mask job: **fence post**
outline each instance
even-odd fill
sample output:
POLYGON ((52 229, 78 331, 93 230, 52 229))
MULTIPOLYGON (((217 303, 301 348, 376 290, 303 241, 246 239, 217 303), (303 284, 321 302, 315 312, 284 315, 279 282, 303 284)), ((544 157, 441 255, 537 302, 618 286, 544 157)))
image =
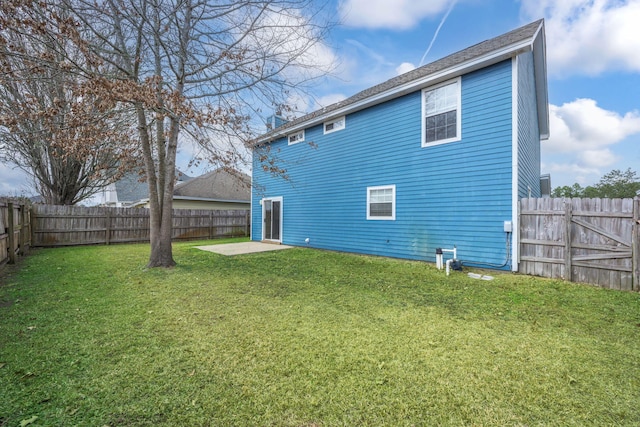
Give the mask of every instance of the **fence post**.
POLYGON ((250 211, 246 211, 245 216, 245 237, 248 237, 250 228, 249 229, 250 219, 250 211))
POLYGON ((24 222, 23 227, 27 227, 25 230, 25 236, 26 250, 29 251, 31 247, 31 229, 30 216, 31 206, 29 206, 25 208, 24 213, 24 222))
POLYGON ((32 207, 29 211, 30 236, 30 246, 36 246, 36 228, 35 226, 37 218, 35 211, 35 207, 32 207))
POLYGON ((633 204, 633 213, 632 236, 632 289, 635 291, 640 291, 640 197, 635 197, 633 204))
POLYGON ((8 247, 9 263, 13 265, 16 261, 15 244, 15 236, 14 213, 14 205, 11 201, 8 204, 8 216, 7 220, 8 224, 8 247))
POLYGON ((110 245, 111 228, 111 208, 107 207, 106 209, 105 224, 105 243, 106 245, 110 245))
POLYGON ((28 251, 27 245, 28 237, 28 231, 27 227, 28 221, 28 214, 27 210, 28 208, 26 204, 20 204, 20 220, 21 224, 19 238, 19 246, 21 255, 26 255, 28 251))
POLYGON ((565 246, 564 255, 565 275, 565 279, 572 282, 572 235, 571 231, 572 227, 571 225, 572 221, 572 203, 570 198, 568 202, 565 200, 565 246))
POLYGON ((213 239, 213 211, 210 211, 209 216, 208 238, 211 239, 213 239))

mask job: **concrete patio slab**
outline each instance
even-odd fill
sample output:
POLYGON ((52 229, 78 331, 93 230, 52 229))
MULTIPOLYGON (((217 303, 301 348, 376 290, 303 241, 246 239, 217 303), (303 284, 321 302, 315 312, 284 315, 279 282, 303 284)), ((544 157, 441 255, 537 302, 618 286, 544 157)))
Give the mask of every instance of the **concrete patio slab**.
POLYGON ((250 242, 233 243, 214 245, 200 246, 196 246, 197 249, 216 253, 228 256, 253 253, 288 249, 293 247, 292 246, 264 243, 252 241, 250 242))

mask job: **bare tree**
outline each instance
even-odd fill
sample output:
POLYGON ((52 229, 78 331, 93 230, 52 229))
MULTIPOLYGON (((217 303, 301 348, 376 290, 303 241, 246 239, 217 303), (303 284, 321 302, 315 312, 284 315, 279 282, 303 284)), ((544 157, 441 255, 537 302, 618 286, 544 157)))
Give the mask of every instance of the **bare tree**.
POLYGON ((252 140, 251 118, 262 107, 281 109, 285 105, 288 91, 297 89, 323 72, 311 51, 321 42, 326 26, 315 24, 316 16, 309 16, 308 11, 313 10, 313 2, 305 0, 228 1, 188 0, 68 0, 68 4, 84 27, 103 42, 100 49, 91 48, 100 58, 118 69, 118 78, 96 79, 97 95, 120 94, 114 101, 129 103, 135 111, 143 160, 149 185, 151 220, 151 251, 148 267, 175 265, 171 248, 172 202, 176 156, 179 143, 187 139, 200 146, 209 161, 225 166, 233 166, 241 156, 242 147, 232 142, 252 140))
MULTIPOLYGON (((256 118, 266 111, 287 111, 289 97, 329 71, 331 61, 322 60, 322 41, 329 28, 313 0, 34 0, 12 0, 2 4, 5 29, 12 24, 58 43, 63 40, 74 48, 56 50, 64 55, 59 61, 39 57, 36 66, 58 64, 71 75, 80 76, 84 83, 78 87, 81 99, 72 88, 70 98, 53 98, 54 110, 62 100, 77 99, 87 108, 93 104, 99 112, 110 113, 115 106, 124 106, 136 123, 138 148, 134 156, 144 167, 149 187, 151 234, 151 250, 148 267, 174 266, 171 244, 172 208, 176 160, 179 144, 188 143, 198 146, 205 160, 226 167, 237 166, 255 135, 256 118), (11 23, 11 16, 28 15, 11 23)), ((24 80, 39 80, 38 74, 26 67, 24 80)), ((270 169, 285 175, 283 171, 271 164, 270 169)), ((73 146, 68 138, 62 146, 73 146)))
POLYGON ((132 140, 128 131, 133 128, 127 124, 109 99, 99 99, 84 89, 88 81, 75 71, 76 65, 96 69, 95 65, 87 64, 75 45, 65 39, 60 31, 65 20, 59 7, 48 10, 56 18, 44 21, 44 11, 35 3, 28 9, 15 9, 4 3, 0 10, 0 68, 0 160, 13 163, 33 177, 35 186, 46 202, 52 204, 75 204, 91 196, 118 177, 128 166, 134 148, 128 141, 132 140), (37 21, 39 26, 29 25, 37 21))
MULTIPOLYGON (((144 166, 150 197, 151 249, 148 267, 174 266, 171 246, 172 202, 178 145, 186 142, 197 145, 208 161, 224 167, 234 167, 247 149, 247 143, 255 137, 255 118, 265 111, 287 110, 289 97, 329 70, 331 61, 322 61, 323 39, 329 28, 313 0, 52 0, 36 3, 45 7, 52 3, 63 8, 73 21, 58 20, 59 32, 74 43, 85 61, 74 64, 74 71, 90 81, 84 87, 85 95, 119 105, 126 105, 136 121, 139 149, 136 156, 144 166), (95 64, 101 69, 97 72, 84 64, 95 64)), ((12 0, 10 4, 35 4, 34 0, 12 0)))

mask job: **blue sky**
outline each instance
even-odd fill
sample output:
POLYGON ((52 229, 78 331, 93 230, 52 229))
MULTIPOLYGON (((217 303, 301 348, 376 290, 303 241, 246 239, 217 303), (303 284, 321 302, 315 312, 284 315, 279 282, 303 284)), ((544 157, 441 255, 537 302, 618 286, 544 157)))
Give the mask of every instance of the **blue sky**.
MULTIPOLYGON (((310 95, 292 100, 302 114, 343 99, 419 65, 429 46, 426 63, 541 18, 545 19, 546 34, 551 137, 542 143, 542 173, 550 173, 553 187, 578 183, 584 186, 596 183, 602 175, 613 169, 632 169, 640 174, 640 0, 517 0, 332 0, 326 4, 326 10, 341 23, 331 31, 326 48, 317 50, 318 60, 338 63, 335 73, 312 87, 310 95)), ((29 193, 28 180, 20 173, 9 166, 0 164, 0 194, 29 193)), ((179 158, 185 169, 187 159, 179 158)))

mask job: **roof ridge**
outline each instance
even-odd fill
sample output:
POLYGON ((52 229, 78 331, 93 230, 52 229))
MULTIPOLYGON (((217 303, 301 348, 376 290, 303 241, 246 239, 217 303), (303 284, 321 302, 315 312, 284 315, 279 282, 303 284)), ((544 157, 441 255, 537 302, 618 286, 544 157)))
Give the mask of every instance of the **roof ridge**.
POLYGON ((310 120, 348 106, 358 102, 401 86, 405 84, 433 74, 440 71, 479 57, 499 48, 503 48, 533 37, 544 22, 544 19, 539 19, 493 38, 487 39, 438 59, 415 69, 389 79, 361 91, 341 101, 329 105, 294 119, 277 128, 263 134, 253 142, 258 143, 267 139, 271 136, 281 136, 283 131, 310 120))

